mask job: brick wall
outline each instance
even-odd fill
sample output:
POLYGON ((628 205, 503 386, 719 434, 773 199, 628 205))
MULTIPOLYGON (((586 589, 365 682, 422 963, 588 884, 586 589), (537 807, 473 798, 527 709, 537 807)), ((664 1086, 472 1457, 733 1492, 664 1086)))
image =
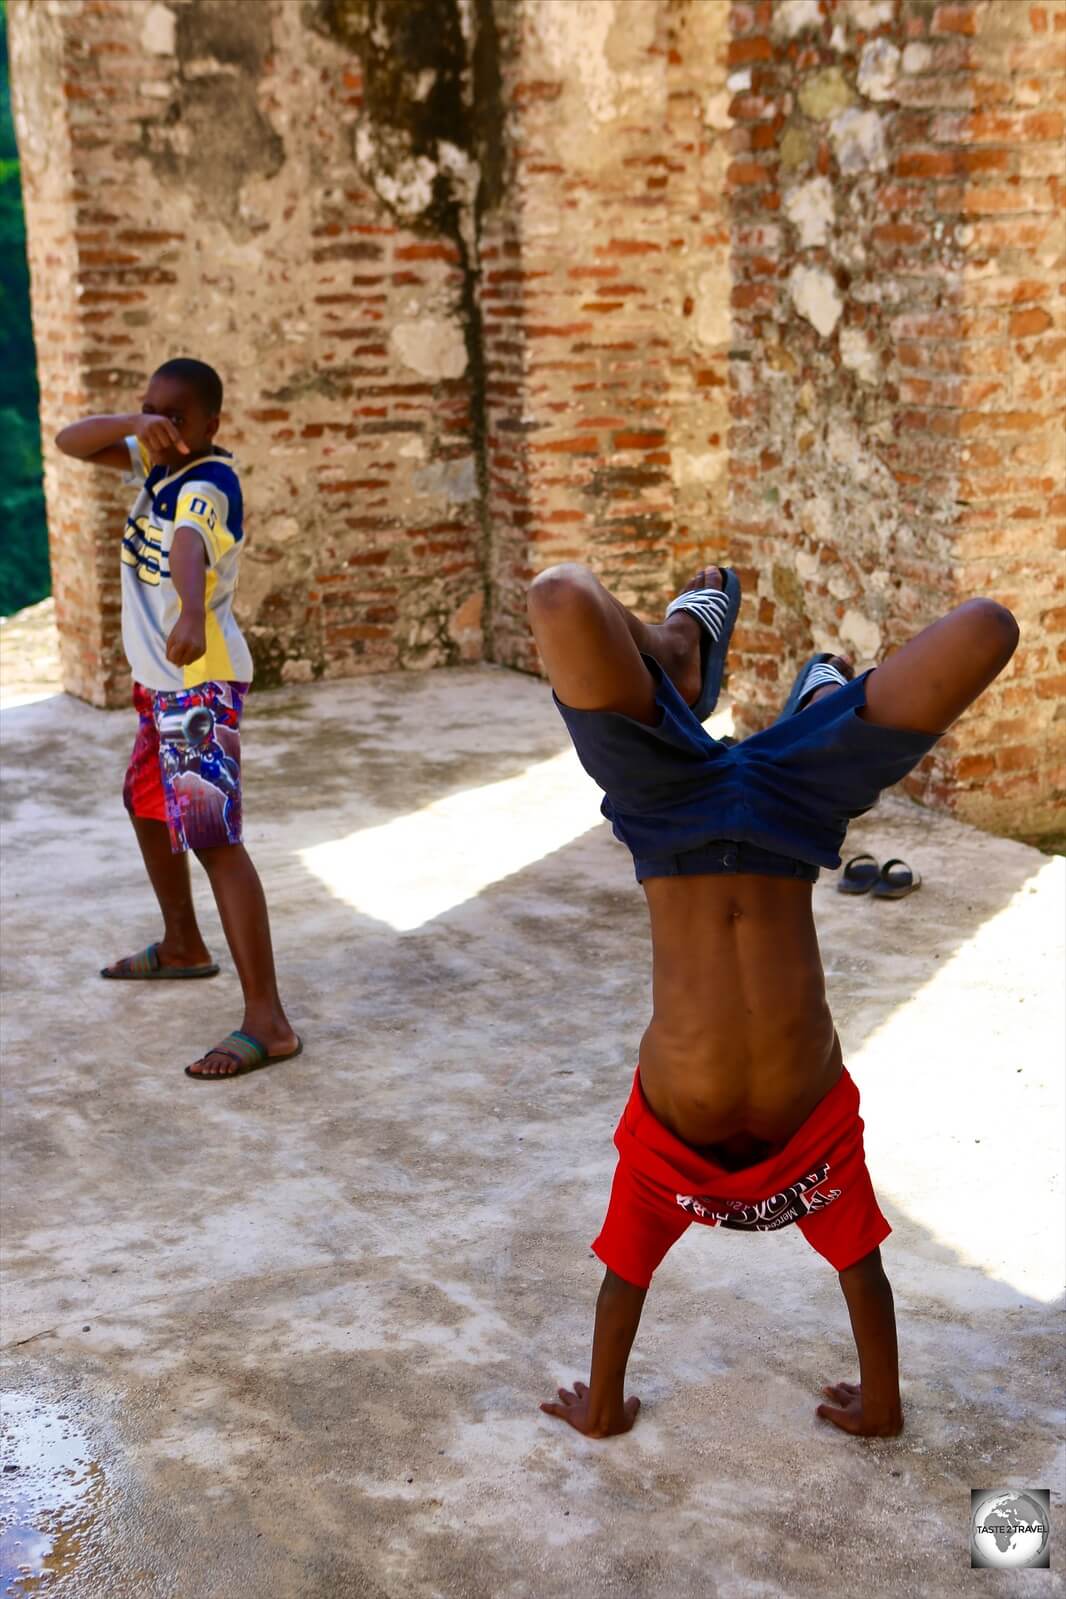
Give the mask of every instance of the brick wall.
MULTIPOLYGON (((316 0, 302 7, 271 0, 10 0, 18 120, 25 161, 45 434, 79 410, 133 404, 150 366, 178 348, 216 360, 228 376, 227 435, 244 460, 252 515, 241 602, 264 680, 488 658, 535 670, 523 601, 529 577, 557 559, 587 559, 621 596, 651 614, 704 559, 730 560, 746 582, 730 680, 743 729, 774 713, 798 660, 812 648, 847 649, 863 666, 970 592, 992 592, 1018 610, 1024 639, 1011 670, 911 780, 912 793, 989 826, 1031 835, 1063 830, 1063 100, 1066 0, 745 0, 406 0, 316 0)), ((100 702, 122 693, 112 541, 123 494, 51 458, 48 491, 67 683, 100 702)))
POLYGON ((724 110, 728 8, 629 0, 621 6, 594 0, 514 7, 507 16, 504 79, 511 169, 506 208, 490 219, 482 255, 494 539, 492 655, 510 665, 536 667, 525 618, 525 588, 534 572, 563 559, 588 560, 625 602, 659 615, 667 598, 699 563, 699 552, 720 549, 725 530, 729 263, 724 178, 728 157, 724 110))
POLYGON ((58 459, 50 440, 62 422, 89 411, 137 409, 146 375, 170 354, 195 354, 219 366, 226 380, 225 425, 219 437, 242 461, 250 525, 239 598, 261 682, 480 658, 483 563, 470 425, 470 386, 457 251, 453 242, 401 224, 357 167, 352 148, 363 105, 361 64, 350 48, 304 21, 304 8, 271 0, 149 4, 141 0, 17 0, 10 10, 13 75, 28 217, 54 579, 65 682, 74 694, 111 704, 125 696, 127 676, 117 635, 118 569, 114 544, 128 494, 114 479, 58 459))
POLYGON ((734 70, 737 161, 731 171, 735 340, 731 466, 733 556, 756 579, 760 626, 743 629, 741 669, 765 691, 746 701, 743 726, 757 725, 805 649, 842 647, 867 664, 963 597, 988 592, 1016 610, 1024 636, 1011 668, 908 782, 911 792, 987 826, 1033 833, 1064 831, 1063 719, 1064 329, 1063 99, 1066 7, 1000 0, 948 5, 859 0, 834 6, 787 0, 733 6, 730 60, 734 70))
POLYGON ((940 176, 927 176, 938 207, 955 220, 964 257, 962 281, 943 328, 922 329, 906 351, 913 388, 902 395, 913 428, 933 427, 956 443, 958 466, 953 551, 956 592, 992 591, 1013 608, 1022 626, 1022 642, 1009 674, 994 685, 950 740, 943 797, 960 815, 992 829, 1033 834, 1066 832, 1066 556, 1066 281, 1066 159, 1063 142, 1066 105, 1066 5, 996 3, 940 7, 931 18, 926 91, 940 51, 968 66, 970 85, 945 73, 944 102, 914 126, 914 145, 940 165, 940 176))

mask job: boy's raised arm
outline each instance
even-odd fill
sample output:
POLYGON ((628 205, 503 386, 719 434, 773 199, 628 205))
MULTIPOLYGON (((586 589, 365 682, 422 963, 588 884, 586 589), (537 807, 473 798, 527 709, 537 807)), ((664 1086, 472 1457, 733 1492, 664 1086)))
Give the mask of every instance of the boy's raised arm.
POLYGON ((159 455, 176 447, 181 454, 188 454, 188 448, 174 424, 166 417, 138 412, 124 415, 107 415, 93 416, 68 425, 56 435, 55 443, 62 452, 74 458, 124 471, 129 471, 130 461, 124 440, 131 434, 143 442, 150 455, 159 455))

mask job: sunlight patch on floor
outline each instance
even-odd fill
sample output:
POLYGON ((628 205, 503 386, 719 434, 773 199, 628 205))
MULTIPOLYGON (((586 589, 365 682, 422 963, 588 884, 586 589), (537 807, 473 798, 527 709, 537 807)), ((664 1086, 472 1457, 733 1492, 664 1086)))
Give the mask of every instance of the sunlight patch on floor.
POLYGON ((473 898, 492 884, 526 868, 589 832, 599 821, 599 793, 579 765, 572 750, 529 766, 515 777, 459 792, 384 824, 355 831, 346 837, 296 852, 301 863, 338 898, 358 912, 402 932, 411 931, 473 898))
POLYGON ((10 710, 39 703, 51 699, 59 698, 62 691, 50 689, 21 691, 14 690, 10 692, 0 687, 0 710, 10 710))
POLYGON ((867 1152, 875 1187, 963 1261, 1045 1303, 1062 1293, 1066 1235, 1060 1139, 1047 1140, 1046 1129, 1066 1122, 1061 1068, 1063 935, 1066 924, 1066 858, 1054 857, 1027 880, 1009 902, 942 963, 935 976, 873 1033, 848 1063, 862 1090, 867 1152), (1019 951, 1024 951, 1028 981, 1024 992, 1005 992, 990 976, 1000 969, 1017 971, 1019 951))

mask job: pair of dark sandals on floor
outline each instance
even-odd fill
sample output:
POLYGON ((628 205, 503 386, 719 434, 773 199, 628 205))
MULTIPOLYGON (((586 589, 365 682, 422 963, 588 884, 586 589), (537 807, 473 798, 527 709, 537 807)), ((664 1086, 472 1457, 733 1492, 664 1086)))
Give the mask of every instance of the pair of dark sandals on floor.
POLYGON ((921 875, 901 859, 893 858, 880 865, 870 853, 862 853, 848 861, 836 886, 838 892, 846 895, 859 896, 870 894, 874 899, 897 900, 906 897, 921 886, 921 875))

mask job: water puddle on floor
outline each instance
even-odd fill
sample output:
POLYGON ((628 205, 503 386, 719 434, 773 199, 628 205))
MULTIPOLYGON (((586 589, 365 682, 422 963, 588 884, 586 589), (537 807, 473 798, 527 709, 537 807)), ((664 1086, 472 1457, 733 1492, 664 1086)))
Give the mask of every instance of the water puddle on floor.
POLYGON ((0 1597, 18 1599, 31 1595, 64 1596, 87 1592, 81 1583, 94 1561, 95 1532, 105 1490, 104 1473, 87 1438, 75 1423, 68 1406, 51 1404, 30 1395, 0 1394, 0 1597))

